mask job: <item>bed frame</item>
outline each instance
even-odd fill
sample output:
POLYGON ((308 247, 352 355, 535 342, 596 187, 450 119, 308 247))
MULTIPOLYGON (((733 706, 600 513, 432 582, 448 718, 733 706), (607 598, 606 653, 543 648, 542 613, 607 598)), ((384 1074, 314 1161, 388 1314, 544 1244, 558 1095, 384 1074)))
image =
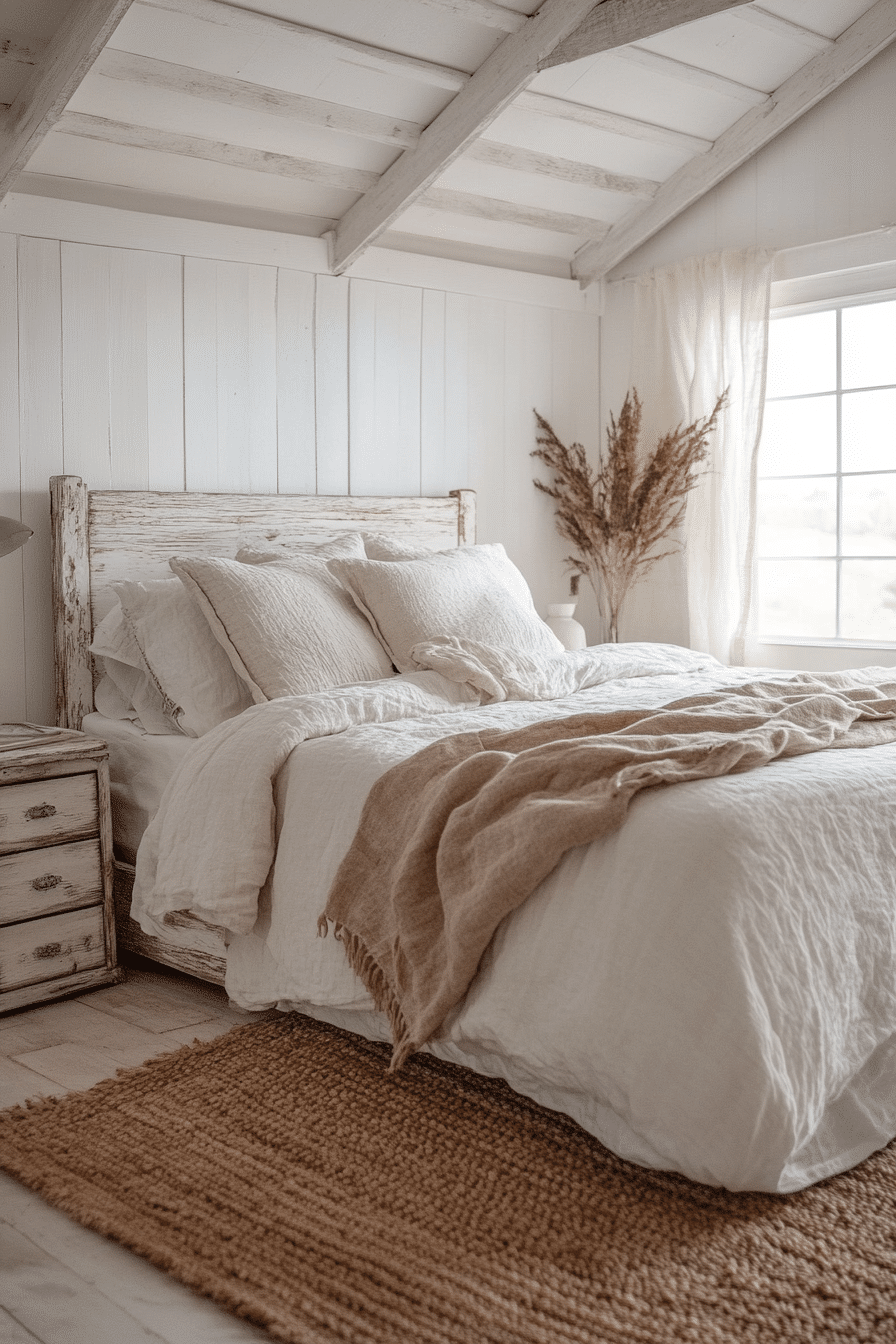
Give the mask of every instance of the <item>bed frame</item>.
MULTIPOLYGON (((110 584, 123 579, 142 581, 171 576, 167 561, 171 555, 233 557, 242 546, 266 549, 304 540, 322 540, 347 531, 384 532, 411 544, 440 549, 475 543, 475 491, 457 489, 445 497, 388 497, 267 495, 89 490, 79 476, 57 476, 50 479, 56 706, 57 725, 80 730, 83 717, 94 710, 95 667, 89 648, 93 629, 117 600, 110 584)), ((118 946, 215 983, 223 983, 225 963, 224 931, 189 917, 175 919, 177 943, 146 935, 129 917, 134 867, 115 859, 114 886, 118 946)))

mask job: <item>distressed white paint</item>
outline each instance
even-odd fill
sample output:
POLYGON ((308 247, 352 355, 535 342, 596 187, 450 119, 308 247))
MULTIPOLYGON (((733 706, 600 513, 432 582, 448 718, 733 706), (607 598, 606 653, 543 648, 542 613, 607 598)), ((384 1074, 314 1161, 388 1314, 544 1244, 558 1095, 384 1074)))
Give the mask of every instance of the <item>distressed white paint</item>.
MULTIPOLYGON (((439 494, 462 486, 478 490, 479 540, 501 540, 527 573, 540 609, 563 596, 562 553, 550 512, 531 484, 532 405, 556 421, 558 431, 596 443, 595 402, 598 324, 571 283, 392 253, 373 254, 368 278, 326 275, 323 249, 315 240, 270 238, 265 265, 265 237, 189 221, 150 220, 89 208, 93 228, 67 239, 0 234, 0 503, 5 514, 20 512, 36 536, 0 566, 0 604, 5 639, 0 647, 0 719, 50 720, 53 712, 48 481, 54 473, 80 474, 95 487, 341 494, 439 494), (130 221, 138 247, 125 246, 130 221)), ((87 219, 46 202, 50 220, 87 219)), ((29 224, 47 232, 34 212, 29 224)))

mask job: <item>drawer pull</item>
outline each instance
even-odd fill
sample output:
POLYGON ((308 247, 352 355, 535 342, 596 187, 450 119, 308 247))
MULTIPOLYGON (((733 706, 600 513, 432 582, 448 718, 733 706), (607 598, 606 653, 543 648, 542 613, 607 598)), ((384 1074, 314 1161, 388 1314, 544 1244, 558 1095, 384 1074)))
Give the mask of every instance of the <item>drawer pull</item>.
POLYGON ((34 806, 26 810, 25 817, 30 820, 46 818, 56 815, 56 808, 51 804, 46 803, 34 806))
POLYGON ((45 891, 62 884, 64 880, 61 875, 47 874, 41 877, 33 879, 31 884, 33 889, 40 891, 45 891))

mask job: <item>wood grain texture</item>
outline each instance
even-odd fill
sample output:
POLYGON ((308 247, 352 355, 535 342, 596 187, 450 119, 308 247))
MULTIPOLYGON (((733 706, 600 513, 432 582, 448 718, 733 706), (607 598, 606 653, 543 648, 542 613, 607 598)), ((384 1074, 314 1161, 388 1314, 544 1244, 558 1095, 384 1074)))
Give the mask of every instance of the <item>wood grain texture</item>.
POLYGON ((584 287, 605 274, 628 255, 716 185, 862 67, 896 39, 896 0, 880 0, 838 38, 831 48, 818 55, 783 84, 761 105, 752 109, 725 131, 705 156, 691 160, 665 182, 648 207, 616 224, 601 243, 587 245, 577 253, 572 272, 584 287))
POLYGON ((660 182, 638 177, 609 171, 596 166, 482 138, 469 147, 464 158, 493 166, 567 182, 649 199, 656 194, 660 182))
POLYGON ((536 14, 517 32, 507 37, 476 71, 471 80, 443 112, 428 125, 414 149, 405 152, 369 192, 340 219, 336 227, 333 254, 334 270, 340 273, 429 188, 438 176, 477 138, 533 77, 540 63, 581 21, 594 6, 594 0, 545 0, 536 14))
POLYGON ((220 985, 224 984, 226 965, 226 950, 222 932, 204 924, 194 932, 189 943, 168 941, 146 934, 130 916, 130 911, 134 877, 134 868, 116 861, 114 869, 114 897, 118 945, 121 949, 150 959, 206 981, 220 985))
POLYGON ((99 839, 88 839, 80 841, 34 849, 0 857, 0 925, 39 917, 82 906, 102 904, 104 893, 99 839))
POLYGON ((519 204, 515 202, 442 188, 430 188, 418 199, 420 204, 448 213, 489 220, 497 220, 536 229, 598 240, 605 237, 611 227, 607 222, 589 217, 519 204))
POLYGON ((12 104, 0 130, 0 200, 10 190, 18 174, 55 123, 130 5, 132 0, 74 0, 59 27, 12 104))
POLYGON ((365 193, 378 179, 377 174, 358 169, 347 168, 261 149, 218 141, 173 131, 166 131, 91 114, 71 111, 60 114, 55 130, 63 134, 167 154, 225 164, 232 167, 320 184, 353 194, 365 193))
POLYGON ((88 540, 87 489, 79 478, 55 476, 50 479, 51 503, 52 572, 56 722, 61 727, 79 729, 83 716, 93 708, 93 685, 92 662, 88 647, 92 637, 88 540))
POLYGON ((0 853, 7 854, 43 846, 52 846, 99 834, 99 826, 96 775, 92 771, 62 777, 6 783, 0 794, 0 853))
POLYGON ((320 127, 380 143, 404 148, 414 144, 419 136, 421 128, 417 123, 253 83, 247 81, 112 48, 105 48, 93 69, 103 77, 136 85, 178 93, 216 103, 285 118, 291 121, 320 127))
POLYGON ((604 131, 634 139, 690 151, 695 154, 705 152, 713 145, 711 140, 620 114, 607 111, 567 99, 527 90, 519 94, 512 105, 515 109, 604 131))
POLYGON ((743 4, 743 0, 636 0, 603 0, 581 23, 574 32, 541 59, 539 69, 572 62, 586 56, 621 47, 649 36, 743 4))
POLYGON ((4 1005, 2 995, 5 990, 71 975, 105 966, 105 955, 102 906, 91 907, 6 926, 0 932, 0 1008, 4 1005))
POLYGON ((278 43, 297 44, 300 50, 320 46, 343 57, 347 61, 367 69, 400 76, 454 91, 464 87, 470 77, 467 73, 453 68, 341 37, 325 31, 215 0, 139 0, 146 7, 183 13, 211 24, 219 24, 259 39, 278 43))

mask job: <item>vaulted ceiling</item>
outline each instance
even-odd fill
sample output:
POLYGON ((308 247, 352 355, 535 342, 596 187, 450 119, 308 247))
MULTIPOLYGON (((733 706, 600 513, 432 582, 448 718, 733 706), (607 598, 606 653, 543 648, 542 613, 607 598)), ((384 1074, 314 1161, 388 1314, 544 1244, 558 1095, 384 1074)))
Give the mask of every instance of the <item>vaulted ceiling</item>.
POLYGON ((0 0, 0 195, 12 190, 330 238, 333 270, 342 272, 371 245, 453 256, 593 282, 896 39, 896 0, 545 0, 314 0, 0 0))

